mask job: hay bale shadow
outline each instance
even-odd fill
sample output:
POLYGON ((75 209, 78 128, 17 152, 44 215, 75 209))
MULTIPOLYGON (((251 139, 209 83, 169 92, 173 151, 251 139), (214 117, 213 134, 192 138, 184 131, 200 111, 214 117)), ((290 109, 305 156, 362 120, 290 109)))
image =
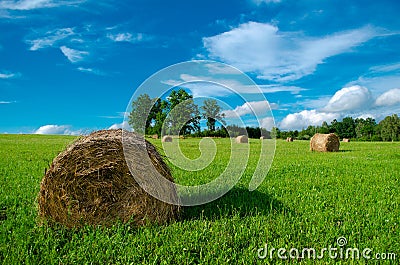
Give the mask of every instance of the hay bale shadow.
POLYGON ((257 190, 253 191, 240 187, 236 187, 220 198, 207 204, 198 206, 184 207, 181 216, 181 220, 187 220, 208 219, 213 220, 223 218, 228 218, 238 214, 241 217, 260 215, 267 215, 276 212, 294 212, 288 208, 280 201, 268 194, 257 190))

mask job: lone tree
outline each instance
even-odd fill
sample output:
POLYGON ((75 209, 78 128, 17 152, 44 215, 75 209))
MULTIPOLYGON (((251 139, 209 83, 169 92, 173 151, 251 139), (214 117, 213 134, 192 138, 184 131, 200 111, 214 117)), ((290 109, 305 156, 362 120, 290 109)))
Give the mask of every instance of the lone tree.
POLYGON ((141 134, 145 134, 150 126, 152 118, 152 114, 150 113, 150 109, 154 102, 150 97, 148 94, 142 94, 134 101, 132 101, 132 110, 129 116, 128 124, 132 127, 134 131, 141 134))
POLYGON ((173 90, 167 99, 169 103, 168 106, 168 115, 165 123, 168 127, 168 133, 173 134, 183 134, 185 135, 200 131, 200 114, 197 106, 193 100, 193 96, 188 94, 184 89, 180 89, 177 91, 173 90))
POLYGON ((203 118, 207 119, 207 126, 209 131, 215 131, 215 125, 217 120, 221 122, 224 126, 227 123, 222 119, 225 118, 225 114, 221 113, 221 109, 216 100, 212 99, 207 99, 204 101, 204 105, 200 107, 202 108, 203 112, 202 114, 203 118))
POLYGON ((193 100, 193 96, 189 95, 185 90, 181 89, 172 91, 166 100, 159 98, 151 99, 149 95, 145 94, 140 95, 136 100, 132 102, 132 110, 129 116, 128 124, 135 130, 133 131, 143 134, 156 134, 161 135, 162 133, 177 134, 187 134, 200 131, 200 114, 197 106, 193 100))

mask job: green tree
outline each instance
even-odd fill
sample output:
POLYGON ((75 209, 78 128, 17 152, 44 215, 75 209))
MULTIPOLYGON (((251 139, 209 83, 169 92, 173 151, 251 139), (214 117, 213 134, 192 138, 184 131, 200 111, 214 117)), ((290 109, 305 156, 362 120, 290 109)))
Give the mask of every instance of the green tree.
POLYGON ((221 113, 221 109, 216 100, 212 99, 206 99, 203 106, 201 106, 202 111, 203 110, 202 114, 203 118, 207 119, 207 124, 208 130, 214 132, 215 130, 215 125, 217 120, 218 120, 224 125, 226 125, 226 122, 222 119, 225 118, 225 114, 221 113))
POLYGON ((328 134, 329 132, 329 128, 330 130, 328 123, 325 121, 324 121, 321 126, 320 128, 319 126, 318 132, 324 134, 328 134))
POLYGON ((332 121, 329 132, 333 132, 335 133, 341 138, 355 138, 356 136, 355 125, 356 127, 355 122, 353 118, 351 117, 346 117, 340 122, 335 119, 332 121))
POLYGON ((154 104, 152 107, 150 114, 150 116, 152 120, 151 124, 153 125, 151 129, 152 130, 148 130, 148 134, 156 134, 160 136, 162 132, 161 131, 163 127, 163 124, 167 116, 168 112, 168 102, 165 100, 160 99, 162 98, 158 98, 154 100, 154 104))
POLYGON ((152 114, 150 113, 150 109, 153 104, 154 101, 152 100, 148 94, 142 94, 134 101, 132 101, 132 110, 130 114, 129 115, 128 124, 132 127, 135 132, 142 134, 146 133, 147 128, 149 128, 151 123, 152 118, 152 114))
POLYGON ((355 122, 353 118, 351 117, 345 117, 342 121, 342 129, 340 133, 339 131, 339 137, 342 138, 355 138, 356 136, 355 126, 355 122))
POLYGON ((169 134, 182 134, 186 135, 191 133, 200 131, 200 114, 197 106, 193 100, 193 96, 188 94, 185 90, 181 89, 177 91, 172 91, 168 98, 169 103, 168 108, 168 114, 166 122, 167 129, 169 134))
POLYGON ((395 114, 391 115, 393 116, 388 116, 383 120, 379 123, 380 129, 380 134, 383 140, 386 141, 395 141, 400 140, 400 118, 395 114))
POLYGON ((280 129, 276 127, 272 127, 271 132, 271 137, 277 139, 281 138, 281 133, 280 129))
POLYGON ((356 128, 355 126, 356 136, 358 138, 367 139, 371 139, 374 134, 376 125, 376 123, 375 119, 371 118, 368 118, 364 120, 363 118, 359 118, 355 120, 356 128))

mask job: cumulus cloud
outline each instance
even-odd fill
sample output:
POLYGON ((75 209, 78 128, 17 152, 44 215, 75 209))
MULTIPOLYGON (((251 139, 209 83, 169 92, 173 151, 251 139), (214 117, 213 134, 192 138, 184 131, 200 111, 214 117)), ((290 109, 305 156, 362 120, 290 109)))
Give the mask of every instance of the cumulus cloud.
POLYGON ((63 29, 58 29, 49 31, 45 33, 43 37, 34 39, 32 40, 28 40, 25 42, 31 45, 30 50, 33 51, 49 47, 52 47, 57 43, 62 40, 74 35, 75 33, 73 28, 61 28, 63 29))
POLYGON ((305 110, 287 115, 280 123, 280 128, 285 129, 300 129, 308 126, 309 125, 320 126, 323 121, 330 122, 334 119, 339 119, 348 116, 352 116, 356 118, 364 118, 368 117, 379 118, 398 111, 392 107, 395 105, 400 107, 400 89, 392 89, 382 94, 374 101, 370 91, 368 88, 356 85, 349 87, 345 87, 339 90, 330 98, 323 96, 319 99, 306 101, 298 104, 306 107, 315 109, 309 110, 305 110), (319 108, 324 102, 327 102, 326 106, 319 108))
POLYGON ((305 110, 300 112, 287 115, 279 124, 279 128, 286 130, 289 130, 307 128, 309 125, 320 126, 324 120, 325 121, 329 122, 334 119, 338 119, 342 116, 338 113, 319 112, 316 110, 305 110))
POLYGON ((376 119, 376 115, 371 113, 361 113, 363 114, 359 114, 356 118, 363 119, 371 118, 376 119))
POLYGON ((341 32, 318 38, 306 37, 297 32, 280 32, 277 27, 266 23, 249 22, 240 25, 236 28, 215 36, 203 38, 203 44, 211 58, 218 59, 233 65, 246 72, 253 72, 257 74, 259 78, 282 82, 296 80, 313 73, 316 69, 318 65, 323 63, 325 59, 340 54, 351 51, 351 49, 360 45, 378 35, 373 27, 365 27, 353 30, 341 32))
POLYGON ((398 104, 400 104, 400 88, 396 88, 388 91, 379 96, 376 100, 375 103, 376 106, 392 106, 398 104))
POLYGON ((75 63, 83 60, 85 56, 89 55, 89 53, 85 51, 81 51, 69 48, 65 46, 61 46, 60 49, 70 62, 75 63))
POLYGON ((84 0, 72 0, 74 1, 68 0, 63 1, 45 0, 21 0, 17 1, 13 0, 5 0, 0 2, 0 9, 19 10, 29 10, 43 8, 52 8, 60 6, 71 6, 79 4, 85 2, 84 0))
POLYGON ((265 101, 260 101, 246 102, 242 105, 241 106, 237 106, 234 110, 227 110, 223 112, 225 114, 226 118, 234 118, 240 116, 244 116, 249 114, 253 114, 258 116, 263 115, 269 114, 270 107, 272 108, 270 109, 275 109, 279 106, 275 103, 268 104, 268 102, 264 100, 265 101))
POLYGON ((127 121, 123 121, 122 123, 117 123, 112 125, 107 129, 124 129, 129 131, 133 130, 132 129, 128 123, 127 121))
POLYGON ((276 126, 275 123, 274 118, 270 117, 265 117, 267 118, 262 118, 260 121, 260 127, 265 128, 265 129, 271 131, 269 130, 273 129, 271 128, 276 126))
POLYGON ((61 135, 78 135, 82 134, 82 131, 75 131, 71 130, 71 126, 67 125, 45 125, 43 126, 42 126, 33 133, 38 134, 42 134, 61 135))
POLYGON ((356 86, 347 87, 343 88, 335 93, 334 95, 329 101, 327 105, 323 110, 327 112, 335 112, 352 111, 364 109, 369 107, 372 100, 371 94, 369 90, 365 87, 360 86, 356 85, 356 86))

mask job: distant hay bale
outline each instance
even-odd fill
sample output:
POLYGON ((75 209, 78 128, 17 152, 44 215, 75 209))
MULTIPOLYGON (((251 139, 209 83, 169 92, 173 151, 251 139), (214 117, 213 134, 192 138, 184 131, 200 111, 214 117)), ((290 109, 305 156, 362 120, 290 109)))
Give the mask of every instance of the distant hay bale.
POLYGON ((311 138, 310 145, 310 149, 311 151, 330 152, 334 152, 339 151, 340 142, 339 141, 339 137, 335 134, 334 133, 328 134, 321 134, 317 133, 311 138))
POLYGON ((157 134, 153 134, 155 135, 152 135, 152 139, 158 139, 159 138, 157 134))
POLYGON ((162 142, 172 142, 173 140, 172 136, 166 135, 164 137, 163 135, 162 142))
POLYGON ((262 136, 261 135, 260 140, 264 140, 265 138, 266 137, 262 136))
POLYGON ((291 137, 287 137, 286 141, 289 142, 293 142, 293 138, 291 137))
MULTIPOLYGON (((55 158, 46 173, 41 183, 38 198, 38 207, 40 221, 47 220, 51 223, 59 223, 68 227, 79 227, 83 225, 101 225, 110 226, 118 220, 139 226, 148 223, 157 223, 161 224, 177 218, 180 207, 157 200, 141 188, 133 176, 149 177, 153 173, 147 172, 143 175, 143 170, 137 168, 138 174, 132 169, 132 175, 127 164, 142 166, 144 160, 139 157, 149 156, 149 163, 164 177, 173 182, 169 169, 153 145, 146 141, 138 135, 124 130, 124 139, 122 139, 122 130, 102 130, 78 139, 55 158), (126 139, 133 147, 128 156, 124 156, 122 141, 126 139)), ((156 187, 163 193, 178 199, 174 185, 166 187, 156 187)))
POLYGON ((343 138, 343 142, 350 142, 350 139, 346 138, 343 138))
POLYGON ((248 137, 245 135, 239 135, 241 136, 237 136, 236 139, 236 143, 248 143, 248 137))

